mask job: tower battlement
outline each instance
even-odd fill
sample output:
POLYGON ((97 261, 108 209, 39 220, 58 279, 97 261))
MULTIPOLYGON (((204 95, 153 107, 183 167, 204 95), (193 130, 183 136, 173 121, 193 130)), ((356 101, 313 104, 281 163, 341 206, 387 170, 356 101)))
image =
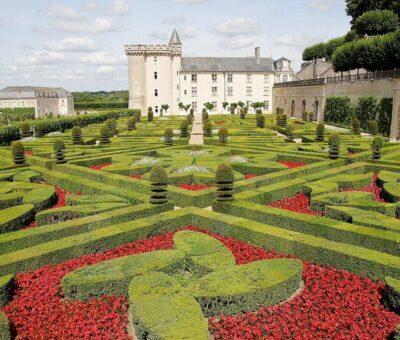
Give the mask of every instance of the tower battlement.
POLYGON ((130 55, 151 55, 149 56, 158 55, 174 55, 174 56, 183 54, 182 53, 182 49, 181 45, 144 45, 138 44, 140 45, 125 45, 125 54, 129 56, 130 55))

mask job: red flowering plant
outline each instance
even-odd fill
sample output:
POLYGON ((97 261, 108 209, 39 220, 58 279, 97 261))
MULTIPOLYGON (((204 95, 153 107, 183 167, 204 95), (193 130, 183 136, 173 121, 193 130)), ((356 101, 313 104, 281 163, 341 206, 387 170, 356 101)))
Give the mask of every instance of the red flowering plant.
POLYGON ((104 164, 99 164, 90 166, 89 168, 93 170, 99 171, 111 165, 113 163, 102 163, 104 164))
POLYGON ((278 163, 287 167, 290 169, 292 169, 304 166, 306 165, 306 163, 300 162, 283 161, 278 161, 278 163))
MULTIPOLYGON (((400 317, 384 308, 380 301, 383 284, 337 269, 315 265, 305 261, 303 275, 304 287, 291 299, 281 304, 238 315, 213 317, 209 319, 210 330, 216 339, 304 338, 370 338, 383 339, 394 330, 400 321, 400 317)), ((168 233, 121 246, 107 252, 84 256, 56 265, 49 265, 31 272, 17 274, 16 279, 17 288, 12 301, 3 308, 17 337, 23 339, 64 339, 68 338, 95 339, 128 339, 127 329, 127 303, 125 297, 104 297, 83 302, 63 299, 60 282, 63 276, 72 271, 81 267, 118 257, 163 249, 169 249, 173 246, 172 238, 175 233, 168 233)), ((262 249, 237 240, 206 232, 219 240, 232 251, 238 265, 264 259, 294 257, 262 249)), ((202 231, 195 227, 187 227, 191 230, 202 231)))

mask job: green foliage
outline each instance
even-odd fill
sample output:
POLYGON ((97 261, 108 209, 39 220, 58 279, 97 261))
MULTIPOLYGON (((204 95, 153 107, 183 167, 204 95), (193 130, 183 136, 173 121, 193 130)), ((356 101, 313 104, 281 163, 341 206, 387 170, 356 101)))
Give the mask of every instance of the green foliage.
POLYGON ((359 36, 367 35, 371 36, 387 34, 387 33, 395 31, 398 27, 398 16, 393 11, 387 10, 375 10, 366 12, 359 16, 354 23, 353 27, 359 36))
POLYGON ((381 137, 380 136, 376 136, 373 140, 372 145, 372 159, 374 160, 378 160, 380 159, 382 155, 382 151, 383 141, 381 137))
POLYGON ((149 107, 148 109, 147 118, 149 122, 152 122, 154 118, 154 115, 152 107, 149 107))
POLYGON ((62 164, 66 163, 65 156, 65 144, 61 139, 57 139, 54 143, 53 145, 53 149, 55 156, 57 165, 58 164, 62 164))
POLYGON ((285 134, 286 136, 285 141, 291 143, 295 142, 294 141, 293 125, 289 124, 286 127, 285 134))
POLYGON ((21 165, 25 163, 25 153, 24 155, 25 149, 22 143, 17 141, 12 143, 11 148, 12 155, 13 161, 15 165, 21 165))
POLYGON ((74 101, 74 105, 76 110, 95 110, 118 109, 127 109, 129 100, 129 91, 112 91, 110 92, 100 91, 98 92, 74 92, 73 95, 74 101))
POLYGON ((223 127, 221 127, 218 132, 219 140, 220 143, 222 144, 226 144, 228 140, 228 132, 227 128, 223 127))
POLYGON ((355 118, 353 118, 352 123, 352 130, 355 135, 359 135, 361 134, 360 127, 360 123, 359 119, 355 118))
POLYGON ((180 126, 180 136, 183 138, 187 138, 189 134, 188 129, 189 125, 187 121, 182 121, 181 125, 180 126))
POLYGON ((276 118, 277 122, 277 125, 278 127, 283 129, 286 128, 287 124, 287 116, 284 114, 279 114, 279 116, 278 114, 276 118))
POLYGON ((219 165, 215 175, 215 179, 217 187, 217 200, 221 202, 233 201, 234 199, 233 195, 234 175, 233 171, 230 165, 224 163, 219 165))
POLYGON ((83 140, 81 128, 77 126, 76 126, 71 129, 72 138, 72 144, 75 145, 81 145, 83 144, 83 140))
POLYGON ((40 138, 44 136, 46 131, 45 132, 46 128, 45 123, 41 122, 39 122, 35 125, 36 137, 40 138))
POLYGON ((0 338, 3 340, 7 340, 11 339, 11 335, 9 322, 7 317, 4 312, 1 311, 0 314, 0 338))
POLYGON ((302 114, 302 120, 305 122, 307 122, 308 118, 308 112, 304 111, 302 114))
POLYGON ((170 128, 166 128, 164 131, 164 139, 165 145, 170 146, 172 146, 173 142, 173 130, 170 128))
POLYGON ((246 117, 246 113, 247 113, 245 108, 241 108, 240 111, 240 119, 245 119, 246 117))
POLYGON ((204 136, 207 137, 212 137, 212 123, 208 120, 206 120, 204 124, 203 131, 204 129, 204 136))
POLYGON ((324 123, 319 123, 316 128, 316 140, 319 141, 324 141, 325 137, 325 127, 324 123))
POLYGON ((265 126, 265 118, 261 113, 257 113, 256 118, 256 126, 260 128, 264 128, 265 126))
POLYGON ((393 99, 391 98, 382 98, 379 104, 378 109, 377 119, 378 123, 379 131, 382 135, 387 137, 390 135, 390 131, 392 119, 393 103, 393 99))
POLYGON ((324 43, 319 43, 305 49, 303 53, 303 60, 306 61, 310 61, 322 59, 324 58, 326 54, 325 45, 324 43))
POLYGON ((237 110, 238 104, 236 103, 231 103, 230 106, 230 112, 231 114, 235 114, 236 108, 237 110))
POLYGON ((168 178, 166 173, 163 167, 159 165, 155 165, 152 169, 150 173, 151 191, 150 203, 155 204, 164 204, 168 202, 168 196, 167 192, 168 178))
POLYGON ((369 1, 363 0, 346 0, 346 12, 352 19, 352 24, 354 24, 357 18, 369 11, 380 10, 391 10, 399 15, 400 15, 400 3, 396 0, 367 0, 369 1))
POLYGON ((31 134, 30 125, 28 123, 24 122, 20 125, 21 135, 23 138, 31 136, 31 134))
POLYGON ((55 152, 65 150, 65 144, 61 139, 57 139, 53 144, 53 151, 55 152))
POLYGON ((100 129, 100 144, 109 144, 110 142, 110 132, 109 128, 105 125, 100 129))
POLYGON ((165 113, 167 113, 170 107, 168 104, 163 104, 165 105, 161 105, 161 109, 165 111, 165 113))
POLYGON ((386 308, 387 308, 396 313, 400 315, 400 281, 397 279, 389 277, 387 277, 386 280, 386 285, 382 293, 382 301, 386 308))
POLYGON ((379 129, 378 128, 378 122, 375 120, 369 120, 368 123, 368 130, 370 134, 374 136, 378 134, 379 129))
POLYGON ((338 159, 340 154, 340 149, 341 139, 339 134, 335 133, 329 137, 328 145, 329 143, 329 158, 332 159, 338 159))
POLYGON ((369 120, 374 120, 376 116, 377 110, 377 99, 374 97, 360 97, 359 100, 358 105, 355 112, 357 117, 360 122, 361 126, 364 130, 367 130, 369 120))
POLYGON ((327 98, 325 112, 325 121, 331 123, 337 123, 347 125, 349 125, 354 115, 354 109, 352 105, 349 97, 331 96, 327 98))

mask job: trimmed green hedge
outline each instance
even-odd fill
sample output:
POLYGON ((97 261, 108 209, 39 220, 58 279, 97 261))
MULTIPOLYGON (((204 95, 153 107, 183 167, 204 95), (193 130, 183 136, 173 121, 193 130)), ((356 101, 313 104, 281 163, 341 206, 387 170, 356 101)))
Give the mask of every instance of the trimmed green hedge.
POLYGON ((6 340, 11 339, 10 327, 8 319, 4 312, 0 311, 0 337, 2 340, 6 340))

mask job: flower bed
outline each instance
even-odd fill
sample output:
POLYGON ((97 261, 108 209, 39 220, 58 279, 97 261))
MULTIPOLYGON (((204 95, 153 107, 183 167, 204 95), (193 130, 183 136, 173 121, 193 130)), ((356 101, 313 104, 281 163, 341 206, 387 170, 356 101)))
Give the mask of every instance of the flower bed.
POLYGON ((287 168, 292 169, 304 166, 306 165, 306 163, 300 162, 281 161, 277 162, 284 166, 289 167, 287 168))
POLYGON ((140 159, 135 161, 130 165, 134 166, 153 165, 154 165, 160 161, 155 158, 151 157, 144 157, 140 159))
POLYGON ((311 210, 310 205, 310 200, 308 196, 304 194, 300 194, 290 197, 286 197, 280 200, 268 204, 268 206, 273 207, 304 214, 319 216, 323 216, 324 214, 323 212, 311 210))
POLYGON ((183 184, 179 186, 182 190, 183 189, 191 191, 198 191, 208 189, 214 186, 210 185, 202 184, 183 184))
MULTIPOLYGON (((216 339, 294 338, 386 338, 396 327, 400 321, 400 317, 385 309, 380 303, 382 283, 377 283, 350 273, 332 268, 318 266, 304 261, 305 268, 303 273, 304 287, 300 293, 286 303, 234 316, 222 316, 209 319, 209 326, 216 339)), ((125 297, 105 297, 84 302, 63 300, 60 284, 61 277, 77 268, 126 255, 171 248, 173 233, 161 235, 124 245, 106 252, 85 256, 56 265, 50 265, 32 272, 18 274, 16 278, 18 287, 11 303, 3 308, 18 338, 40 339, 45 338, 79 338, 126 339, 127 306, 125 297)), ((213 235, 227 246, 235 256, 237 264, 243 264, 262 259, 292 257, 249 245, 231 238, 213 235)), ((195 226, 187 229, 200 231, 195 226)))
POLYGON ((89 167, 90 169, 98 171, 102 170, 102 169, 107 167, 111 165, 113 163, 102 163, 104 164, 93 165, 89 167))
POLYGON ((211 173, 211 170, 208 168, 203 166, 199 166, 194 164, 195 165, 191 165, 185 166, 181 168, 176 169, 173 173, 179 174, 198 173, 211 173))
POLYGON ((257 177, 257 175, 253 174, 246 174, 245 177, 245 179, 251 179, 257 177))
POLYGON ((382 198, 382 190, 377 184, 377 180, 378 176, 376 175, 374 175, 371 181, 371 184, 365 187, 359 188, 355 188, 342 190, 343 192, 350 191, 360 191, 364 192, 373 193, 374 195, 374 200, 381 203, 389 203, 382 198))

